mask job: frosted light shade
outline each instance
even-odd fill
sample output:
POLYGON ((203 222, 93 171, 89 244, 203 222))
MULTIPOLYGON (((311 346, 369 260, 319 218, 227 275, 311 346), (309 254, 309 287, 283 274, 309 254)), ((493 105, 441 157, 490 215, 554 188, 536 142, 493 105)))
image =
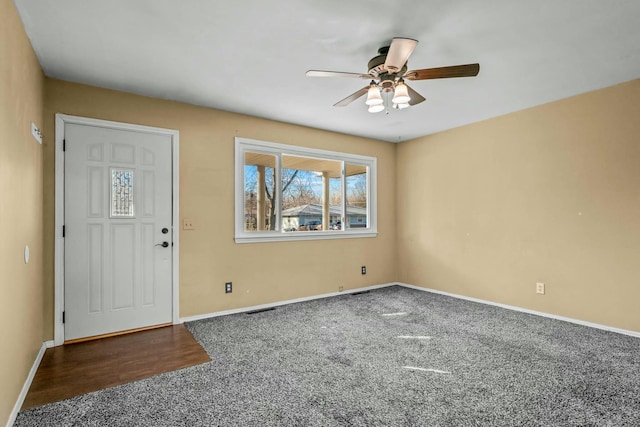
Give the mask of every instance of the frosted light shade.
POLYGON ((381 102, 380 104, 372 105, 369 106, 368 111, 371 113, 376 113, 381 111, 385 108, 383 104, 381 102))
POLYGON ((406 104, 409 102, 410 98, 408 94, 407 86, 402 82, 400 82, 395 86, 394 95, 392 101, 397 104, 406 104))
POLYGON ((381 96, 380 91, 378 87, 372 84, 368 90, 368 94, 366 102, 366 104, 370 106, 375 105, 381 105, 383 104, 383 100, 381 96))

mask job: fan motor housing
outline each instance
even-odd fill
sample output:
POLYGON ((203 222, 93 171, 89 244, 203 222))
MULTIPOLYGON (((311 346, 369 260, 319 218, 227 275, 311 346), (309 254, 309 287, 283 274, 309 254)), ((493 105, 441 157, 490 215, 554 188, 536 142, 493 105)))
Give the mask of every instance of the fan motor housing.
MULTIPOLYGON (((378 49, 379 55, 371 59, 368 63, 368 74, 376 77, 380 77, 387 72, 387 70, 384 65, 387 57, 389 46, 378 49)), ((405 63, 403 67, 397 73, 393 73, 394 79, 396 75, 402 76, 407 70, 407 63, 405 63)))

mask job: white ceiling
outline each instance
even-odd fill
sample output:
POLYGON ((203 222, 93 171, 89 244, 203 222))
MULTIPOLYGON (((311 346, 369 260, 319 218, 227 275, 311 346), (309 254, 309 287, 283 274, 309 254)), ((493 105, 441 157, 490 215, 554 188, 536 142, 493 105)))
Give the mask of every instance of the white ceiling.
POLYGON ((227 1, 201 0, 14 0, 46 76, 329 130, 393 142, 403 141, 630 80, 640 78, 640 1, 636 0, 421 0, 247 0, 227 1), (306 70, 313 69, 367 73, 367 61, 377 55, 377 48, 388 44, 394 36, 420 40, 409 62, 409 69, 427 68, 479 62, 481 67, 478 77, 409 82, 427 101, 406 110, 369 114, 362 98, 343 108, 333 107, 334 103, 368 84, 362 79, 305 77, 306 70))

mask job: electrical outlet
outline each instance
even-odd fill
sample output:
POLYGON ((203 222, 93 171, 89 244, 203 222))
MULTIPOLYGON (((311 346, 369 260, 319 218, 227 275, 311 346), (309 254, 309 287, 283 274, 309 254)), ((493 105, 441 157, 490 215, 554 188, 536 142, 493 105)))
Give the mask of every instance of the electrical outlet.
POLYGON ((226 282, 225 285, 225 293, 232 293, 232 282, 226 282))
POLYGON ((366 275, 366 266, 362 266, 361 269, 361 273, 362 275, 366 275))
POLYGON ((183 222, 183 229, 186 230, 193 230, 195 229, 194 222, 190 219, 184 219, 183 222))
POLYGON ((536 282, 536 293, 539 294, 545 294, 545 284, 543 283, 538 282, 537 284, 536 282))

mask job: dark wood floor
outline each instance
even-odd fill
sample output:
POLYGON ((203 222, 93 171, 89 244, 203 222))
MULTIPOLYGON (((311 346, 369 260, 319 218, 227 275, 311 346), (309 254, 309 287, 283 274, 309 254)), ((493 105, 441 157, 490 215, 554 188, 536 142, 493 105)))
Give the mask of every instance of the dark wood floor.
POLYGON ((183 325, 176 325, 161 328, 47 349, 25 399, 22 409, 26 409, 137 380, 210 361, 209 356, 183 325))

